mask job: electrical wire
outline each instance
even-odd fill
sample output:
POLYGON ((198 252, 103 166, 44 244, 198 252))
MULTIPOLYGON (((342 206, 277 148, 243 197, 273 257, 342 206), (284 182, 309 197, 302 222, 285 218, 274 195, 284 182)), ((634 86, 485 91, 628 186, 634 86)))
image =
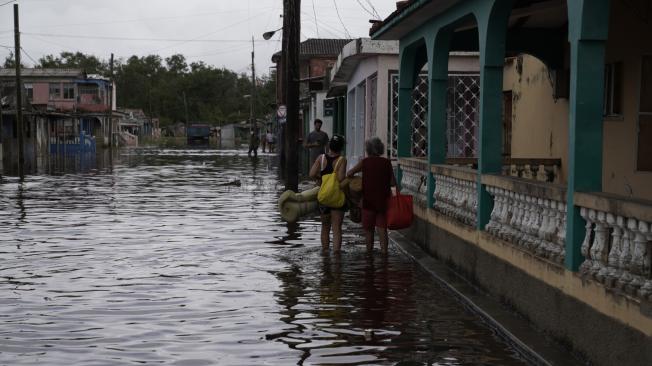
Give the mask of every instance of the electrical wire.
POLYGON ((249 17, 241 21, 239 21, 218 29, 214 31, 203 34, 188 41, 180 41, 165 47, 160 48, 149 51, 148 53, 152 54, 170 48, 189 42, 195 41, 200 39, 206 36, 211 35, 232 27, 239 24, 250 21, 251 19, 256 18, 262 15, 264 15, 267 13, 264 13, 249 17))
MULTIPOLYGON (((322 30, 326 31, 328 33, 336 38, 341 38, 346 36, 341 29, 333 27, 322 22, 319 23, 322 25, 322 30)), ((302 12, 302 15, 308 17, 306 18, 310 18, 313 16, 306 12, 302 12)), ((307 22, 306 27, 310 26, 307 22)))
POLYGON ((34 66, 38 65, 40 63, 35 60, 35 59, 31 57, 27 51, 21 46, 20 48, 23 53, 34 63, 34 66))
MULTIPOLYGON (((191 14, 179 16, 156 17, 144 18, 137 18, 124 20, 110 21, 99 22, 77 23, 58 24, 44 25, 34 27, 33 29, 41 29, 56 28, 93 25, 104 25, 119 24, 152 21, 161 20, 184 19, 194 17, 200 17, 212 15, 234 13, 238 12, 242 12, 244 10, 232 10, 234 11, 211 12, 207 13, 195 14, 191 14)), ((262 8, 259 10, 271 10, 275 7, 267 7, 266 8, 262 8)))
POLYGON ((336 12, 341 24, 343 27, 348 39, 352 38, 349 33, 348 30, 344 24, 340 15, 336 0, 333 0, 336 12))
POLYGON ((374 13, 375 13, 376 17, 376 19, 382 19, 382 18, 376 9, 371 1, 372 0, 366 0, 366 1, 371 8, 374 13))
POLYGON ((0 6, 8 5, 9 4, 18 1, 16 0, 10 0, 12 1, 8 1, 4 3, 0 4, 0 6))
MULTIPOLYGON (((196 38, 192 39, 179 39, 157 38, 136 38, 128 37, 106 36, 94 35, 90 36, 86 35, 60 34, 34 33, 30 32, 23 32, 22 35, 56 38, 69 38, 92 39, 132 41, 148 41, 171 42, 181 42, 185 43, 188 42, 231 43, 251 42, 251 40, 225 39, 200 39, 196 38)), ((258 40, 255 42, 263 42, 262 40, 258 40)))
POLYGON ((357 2, 364 11, 375 19, 376 15, 368 9, 364 5, 360 0, 356 0, 357 2))

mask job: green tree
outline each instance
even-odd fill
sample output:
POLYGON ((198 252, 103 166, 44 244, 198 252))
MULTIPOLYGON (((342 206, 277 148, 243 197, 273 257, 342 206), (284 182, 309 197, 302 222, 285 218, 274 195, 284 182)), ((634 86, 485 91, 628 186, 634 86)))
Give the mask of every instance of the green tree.
MULTIPOLYGON (((163 59, 159 55, 133 56, 126 59, 117 59, 114 64, 114 76, 118 107, 141 109, 147 114, 160 119, 162 125, 186 120, 183 95, 185 94, 188 107, 188 122, 200 121, 212 124, 241 121, 249 118, 250 100, 243 97, 252 93, 252 83, 249 75, 236 73, 224 68, 217 68, 200 61, 189 63, 183 55, 176 54, 163 59)), ((94 56, 81 53, 62 52, 59 56, 48 55, 41 58, 38 67, 73 68, 82 68, 88 73, 96 73, 108 76, 109 65, 107 61, 94 56)), ((256 117, 262 117, 271 111, 270 105, 275 99, 275 81, 273 77, 261 76, 257 81, 256 117)))
POLYGON ((108 72, 109 68, 108 62, 102 61, 94 55, 88 55, 78 52, 73 53, 63 51, 59 56, 47 55, 39 59, 39 64, 35 67, 42 68, 76 68, 81 69, 88 74, 105 74, 108 72))

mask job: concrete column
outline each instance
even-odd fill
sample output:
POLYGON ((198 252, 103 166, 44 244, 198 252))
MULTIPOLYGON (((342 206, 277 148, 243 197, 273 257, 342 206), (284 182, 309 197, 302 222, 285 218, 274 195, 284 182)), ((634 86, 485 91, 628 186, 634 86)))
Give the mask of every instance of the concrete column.
POLYGON ((568 2, 569 38, 571 49, 571 69, 569 129, 569 150, 567 200, 567 222, 565 266, 571 270, 576 272, 584 259, 581 253, 581 246, 585 232, 585 221, 580 215, 580 209, 574 205, 574 192, 598 192, 602 191, 603 105, 605 44, 608 34, 610 0, 573 0, 568 2))
MULTIPOLYGON (((436 34, 433 42, 428 44, 429 48, 429 64, 428 68, 429 78, 428 134, 428 164, 429 168, 433 164, 444 164, 446 156, 447 102, 448 74, 448 67, 451 32, 446 29, 439 29, 436 34)), ((434 204, 434 192, 436 183, 431 172, 428 172, 428 183, 427 197, 428 207, 432 208, 434 204)))
POLYGON ((486 188, 481 182, 481 174, 501 173, 502 163, 502 93, 506 35, 509 16, 512 9, 513 0, 495 0, 485 2, 478 6, 476 17, 478 24, 480 51, 480 125, 478 156, 478 197, 477 228, 482 231, 489 220, 493 205, 493 201, 486 188))
MULTIPOLYGON (((397 158, 411 157, 411 134, 412 112, 412 92, 414 88, 415 76, 418 72, 416 69, 416 61, 415 52, 413 47, 401 47, 399 54, 399 79, 398 102, 398 117, 397 140, 397 158)), ((399 166, 396 178, 398 186, 401 185, 402 172, 399 166)))

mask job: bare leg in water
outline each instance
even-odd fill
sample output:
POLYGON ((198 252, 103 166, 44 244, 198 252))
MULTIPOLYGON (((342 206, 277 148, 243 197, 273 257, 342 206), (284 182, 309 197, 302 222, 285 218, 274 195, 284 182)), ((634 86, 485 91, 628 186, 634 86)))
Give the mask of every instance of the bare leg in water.
POLYGON ((388 252, 388 233, 386 228, 379 228, 379 238, 381 249, 382 254, 386 255, 388 252))
POLYGON ((322 222, 321 231, 321 237, 322 251, 328 251, 329 247, 330 240, 329 235, 330 237, 331 221, 331 214, 322 214, 321 217, 321 224, 322 222))
POLYGON ((365 228, 365 238, 366 248, 368 252, 371 252, 373 249, 374 234, 374 230, 373 228, 369 230, 366 230, 365 228))
POLYGON ((333 233, 333 250, 335 253, 339 253, 341 249, 342 237, 342 224, 344 215, 344 211, 338 210, 331 210, 331 221, 333 233))

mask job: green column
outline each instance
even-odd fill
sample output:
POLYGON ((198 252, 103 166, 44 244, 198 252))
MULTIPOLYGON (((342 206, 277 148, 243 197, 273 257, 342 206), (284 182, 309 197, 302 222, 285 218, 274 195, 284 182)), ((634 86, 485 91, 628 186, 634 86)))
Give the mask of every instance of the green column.
MULTIPOLYGON (((445 163, 446 154, 447 102, 448 74, 448 67, 451 31, 443 29, 438 30, 430 49, 429 65, 428 69, 429 73, 429 96, 428 119, 428 166, 445 163)), ((431 172, 428 172, 428 207, 432 208, 434 204, 434 198, 433 196, 436 182, 431 172)))
POLYGON ((512 9, 513 0, 501 0, 499 1, 487 1, 478 7, 477 13, 480 49, 480 123, 478 155, 478 199, 477 228, 482 231, 489 220, 493 205, 493 201, 486 188, 481 182, 481 174, 501 173, 502 163, 502 97, 505 44, 508 20, 512 9))
MULTIPOLYGON (((415 54, 414 47, 401 47, 399 55, 399 79, 398 102, 398 117, 397 140, 397 154, 398 158, 409 157, 412 155, 411 150, 411 134, 412 112, 412 93, 414 88, 415 78, 415 54)), ((399 186, 402 178, 402 172, 399 165, 396 178, 399 186)))
POLYGON ((568 2, 569 38, 571 49, 571 75, 570 96, 568 178, 567 193, 567 221, 565 266, 571 270, 576 272, 584 259, 581 253, 581 245, 585 233, 584 222, 574 204, 574 192, 598 192, 602 191, 603 104, 605 43, 608 33, 609 11, 609 0, 575 0, 568 2))

